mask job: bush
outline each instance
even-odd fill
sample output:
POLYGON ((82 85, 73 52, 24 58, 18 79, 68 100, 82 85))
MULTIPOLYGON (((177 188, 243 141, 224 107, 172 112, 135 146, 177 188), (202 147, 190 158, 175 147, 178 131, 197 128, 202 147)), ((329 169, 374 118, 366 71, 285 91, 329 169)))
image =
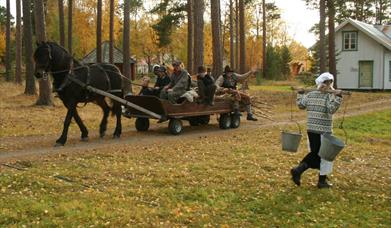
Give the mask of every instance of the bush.
POLYGON ((297 80, 302 83, 306 85, 307 86, 311 86, 315 85, 315 77, 313 73, 309 72, 303 72, 301 73, 296 76, 296 80, 297 80))

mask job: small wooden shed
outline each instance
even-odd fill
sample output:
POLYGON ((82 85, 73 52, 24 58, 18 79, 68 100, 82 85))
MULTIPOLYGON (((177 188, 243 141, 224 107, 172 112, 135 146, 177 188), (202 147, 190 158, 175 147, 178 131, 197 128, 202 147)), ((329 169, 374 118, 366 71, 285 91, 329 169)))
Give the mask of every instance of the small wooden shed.
MULTIPOLYGON (((114 47, 114 54, 113 52, 114 60, 114 65, 116 65, 120 70, 123 74, 123 52, 119 49, 116 47, 114 47)), ((107 63, 109 63, 109 41, 105 41, 101 43, 102 53, 102 62, 107 63)), ((82 59, 82 63, 87 64, 92 64, 96 63, 96 49, 94 49, 89 53, 82 59)), ((132 58, 130 59, 131 71, 131 79, 135 81, 136 71, 136 61, 132 58)))

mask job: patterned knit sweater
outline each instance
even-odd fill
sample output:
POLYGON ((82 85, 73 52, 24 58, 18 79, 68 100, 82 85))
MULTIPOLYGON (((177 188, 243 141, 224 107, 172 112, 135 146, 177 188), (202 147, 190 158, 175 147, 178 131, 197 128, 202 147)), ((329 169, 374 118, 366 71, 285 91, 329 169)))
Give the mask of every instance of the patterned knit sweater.
POLYGON ((332 133, 332 116, 338 109, 342 101, 342 97, 336 96, 332 94, 326 93, 322 93, 319 91, 313 91, 305 95, 303 94, 297 94, 297 104, 300 109, 307 109, 307 130, 311 132, 318 133, 332 133))

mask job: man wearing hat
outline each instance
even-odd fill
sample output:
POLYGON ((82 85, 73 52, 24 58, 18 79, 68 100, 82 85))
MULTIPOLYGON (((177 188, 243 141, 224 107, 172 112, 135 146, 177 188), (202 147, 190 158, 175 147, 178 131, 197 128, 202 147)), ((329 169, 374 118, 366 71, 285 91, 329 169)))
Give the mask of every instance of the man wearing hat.
POLYGON ((255 73, 255 71, 250 71, 244 74, 237 74, 227 65, 224 70, 224 74, 218 77, 216 81, 216 87, 217 85, 216 94, 222 94, 227 93, 233 95, 235 100, 234 105, 234 110, 235 114, 240 116, 239 105, 239 101, 245 105, 247 114, 247 120, 256 121, 257 120, 252 113, 250 97, 248 95, 237 90, 237 83, 245 81, 249 76, 255 73))
POLYGON ((190 89, 191 82, 191 78, 186 70, 182 69, 180 61, 174 61, 172 64, 174 71, 171 77, 171 82, 163 88, 160 94, 160 98, 169 100, 173 104, 177 103, 177 100, 190 89))

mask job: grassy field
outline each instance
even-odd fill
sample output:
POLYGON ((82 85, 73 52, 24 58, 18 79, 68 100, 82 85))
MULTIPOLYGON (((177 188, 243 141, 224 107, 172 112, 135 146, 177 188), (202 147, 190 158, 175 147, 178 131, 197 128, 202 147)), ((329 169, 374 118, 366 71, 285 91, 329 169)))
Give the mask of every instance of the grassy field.
MULTIPOLYGON (((279 144, 280 127, 256 128, 241 128, 198 138, 179 137, 175 143, 156 142, 149 145, 116 145, 95 149, 85 149, 76 155, 63 153, 45 158, 17 162, 13 165, 24 169, 20 170, 0 166, 0 226, 20 227, 24 226, 100 226, 118 227, 129 226, 189 226, 256 227, 262 226, 275 227, 309 226, 324 227, 391 227, 391 152, 391 109, 385 111, 347 118, 344 125, 349 137, 348 145, 337 159, 331 181, 334 185, 333 189, 317 190, 317 171, 311 170, 304 174, 301 187, 296 187, 290 179, 289 169, 298 163, 306 153, 306 143, 303 139, 298 153, 283 153, 279 144)), ((19 95, 20 89, 16 88, 17 93, 6 95, 2 92, 1 137, 56 134, 60 128, 65 111, 56 100, 56 107, 30 107, 35 98, 19 95), (31 128, 23 128, 25 119, 30 121, 31 128), (45 126, 37 124, 45 119, 45 126)), ((252 92, 275 102, 277 110, 283 110, 291 93, 277 90, 271 91, 260 90, 252 92)), ((389 97, 389 94, 377 93, 363 94, 358 93, 350 99, 353 105, 389 97)), ((83 117, 89 124, 97 126, 96 109, 83 109, 83 117)), ((336 134, 343 138, 343 131, 336 129, 336 134)))

